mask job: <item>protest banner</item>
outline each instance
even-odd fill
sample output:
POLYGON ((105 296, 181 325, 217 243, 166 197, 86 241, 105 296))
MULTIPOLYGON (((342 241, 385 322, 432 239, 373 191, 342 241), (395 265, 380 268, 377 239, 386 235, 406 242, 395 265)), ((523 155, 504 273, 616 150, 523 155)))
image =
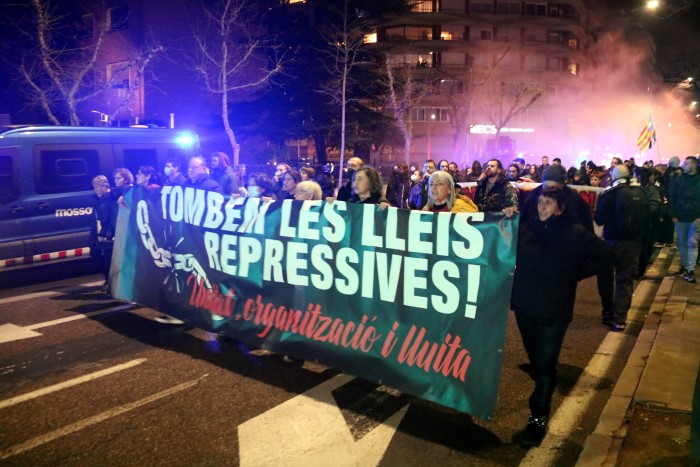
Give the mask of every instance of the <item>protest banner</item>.
POLYGON ((320 362, 337 369, 482 418, 490 418, 495 405, 515 261, 518 217, 506 218, 501 213, 432 213, 341 202, 309 201, 265 202, 255 198, 229 198, 214 192, 175 186, 149 192, 137 186, 125 196, 128 208, 121 208, 113 264, 112 290, 116 297, 164 311, 193 325, 283 354, 320 362))

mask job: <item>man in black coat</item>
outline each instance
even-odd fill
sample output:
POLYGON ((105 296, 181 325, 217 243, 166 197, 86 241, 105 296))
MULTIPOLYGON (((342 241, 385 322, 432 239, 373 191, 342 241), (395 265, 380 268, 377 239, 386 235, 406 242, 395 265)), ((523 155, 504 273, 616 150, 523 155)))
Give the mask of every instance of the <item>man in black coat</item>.
POLYGON ((188 166, 188 180, 182 185, 186 187, 193 187, 216 192, 222 193, 222 189, 221 185, 209 177, 207 169, 206 163, 202 157, 195 156, 190 159, 188 166))
POLYGON ((613 185, 602 193, 599 197, 594 218, 596 223, 603 226, 603 237, 606 242, 615 252, 617 261, 614 268, 607 270, 602 276, 600 284, 604 286, 600 296, 604 294, 609 298, 614 288, 612 314, 607 316, 604 308, 603 323, 610 325, 611 331, 619 332, 624 330, 633 292, 633 281, 638 271, 638 264, 645 232, 649 225, 649 205, 645 191, 630 175, 629 169, 623 163, 616 166, 612 172, 613 185))

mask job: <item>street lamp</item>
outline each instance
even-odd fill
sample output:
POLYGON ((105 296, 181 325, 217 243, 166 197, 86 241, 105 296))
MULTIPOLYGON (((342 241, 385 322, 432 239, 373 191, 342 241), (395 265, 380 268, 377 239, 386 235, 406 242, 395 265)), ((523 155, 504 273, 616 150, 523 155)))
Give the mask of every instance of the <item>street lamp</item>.
POLYGON ((651 10, 655 10, 659 7, 660 3, 658 0, 648 0, 646 4, 646 9, 651 10))

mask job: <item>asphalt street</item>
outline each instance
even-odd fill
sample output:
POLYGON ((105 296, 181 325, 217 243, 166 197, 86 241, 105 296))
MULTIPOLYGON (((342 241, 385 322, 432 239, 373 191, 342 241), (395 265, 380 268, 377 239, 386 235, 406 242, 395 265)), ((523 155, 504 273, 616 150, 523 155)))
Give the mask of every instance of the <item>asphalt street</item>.
MULTIPOLYGON (((358 379, 312 362, 287 362, 279 355, 238 342, 223 341, 212 333, 157 323, 154 310, 116 300, 101 292, 101 280, 87 264, 64 263, 0 275, 0 465, 329 465, 448 465, 519 466, 528 453, 510 440, 524 425, 528 416, 527 400, 533 387, 525 368, 526 358, 513 317, 509 316, 497 406, 492 420, 483 420, 358 379)), ((594 278, 580 283, 573 324, 569 327, 560 360, 559 379, 553 410, 563 407, 575 386, 589 373, 586 368, 609 331, 600 324, 600 306, 594 278)), ((617 357, 609 360, 589 397, 566 416, 573 426, 551 465, 574 465, 586 438, 594 428, 635 340, 623 339, 617 357)))

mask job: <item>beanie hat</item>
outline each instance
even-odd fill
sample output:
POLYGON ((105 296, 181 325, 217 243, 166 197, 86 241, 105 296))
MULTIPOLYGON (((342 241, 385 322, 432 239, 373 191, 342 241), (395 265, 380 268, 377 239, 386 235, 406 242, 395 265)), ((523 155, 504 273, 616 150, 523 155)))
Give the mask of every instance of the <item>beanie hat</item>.
POLYGON ((626 165, 622 164, 616 166, 613 170, 611 175, 613 180, 617 180, 623 178, 629 178, 630 176, 629 170, 626 165))
POLYGON ((543 183, 547 181, 551 181, 559 183, 564 185, 566 178, 566 172, 562 166, 558 165, 550 165, 543 171, 541 179, 543 183))

